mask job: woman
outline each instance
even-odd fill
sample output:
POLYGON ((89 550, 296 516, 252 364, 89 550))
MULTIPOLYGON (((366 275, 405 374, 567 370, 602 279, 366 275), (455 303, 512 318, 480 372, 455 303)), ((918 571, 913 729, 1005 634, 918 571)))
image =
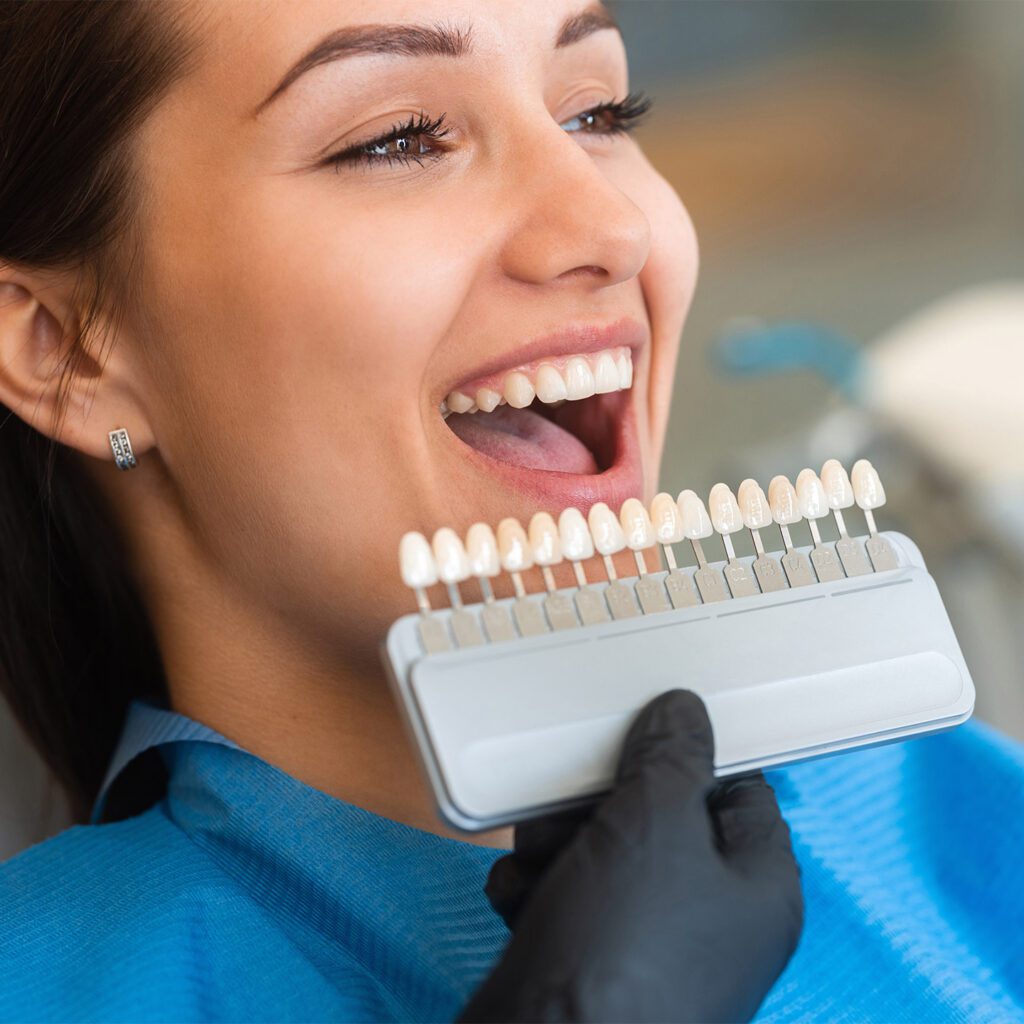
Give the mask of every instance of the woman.
MULTIPOLYGON (((735 1019, 752 1015, 792 954, 803 912, 788 832, 763 779, 714 786, 711 732, 700 701, 685 693, 666 694, 640 714, 626 743, 615 789, 588 817, 551 822, 509 834, 460 841, 439 826, 380 674, 377 639, 410 602, 394 567, 401 532, 651 493, 660 461, 677 346, 698 269, 694 232, 679 200, 626 133, 646 104, 629 92, 623 43, 603 8, 564 1, 526 6, 466 0, 291 5, 4 5, 0 33, 6 80, 0 104, 0 398, 13 414, 3 426, 6 627, 2 681, 10 704, 71 795, 79 826, 16 857, 0 871, 0 1013, 10 1019, 735 1019), (545 415, 531 410, 443 416, 445 397, 486 372, 629 345, 633 384, 545 415)), ((817 923, 763 1011, 767 1016, 942 1005, 910 970, 886 975, 888 990, 873 1004, 863 982, 897 945, 869 927, 871 900, 849 913, 847 879, 821 866, 833 797, 851 825, 864 811, 842 783, 847 775, 899 793, 890 752, 775 777, 804 827, 804 889, 817 923), (832 985, 830 944, 850 941, 848 988, 832 985)), ((917 744, 940 764, 951 747, 988 765, 994 747, 973 736, 917 744)), ((1013 1008, 1008 986, 991 977, 970 987, 975 1006, 1013 1008)))

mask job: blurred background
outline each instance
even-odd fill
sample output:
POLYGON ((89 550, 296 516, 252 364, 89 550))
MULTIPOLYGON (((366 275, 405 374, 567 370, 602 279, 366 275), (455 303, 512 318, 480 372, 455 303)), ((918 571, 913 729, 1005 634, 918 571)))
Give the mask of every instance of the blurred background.
MULTIPOLYGON (((1024 737, 1024 407, 1019 398, 1024 374, 1024 0, 629 0, 611 3, 630 52, 631 85, 653 95, 656 105, 637 137, 651 160, 679 192, 695 221, 702 249, 701 279, 684 337, 662 483, 674 493, 686 485, 706 494, 712 483, 795 473, 835 456, 847 465, 866 454, 881 472, 890 502, 877 514, 881 528, 902 529, 917 541, 941 587, 978 688, 977 713, 1007 732, 1024 737)), ((7 715, 0 715, 0 860, 66 825, 65 807, 7 715)))
POLYGON ((625 34, 632 88, 647 91, 656 103, 636 136, 652 163, 675 186, 695 223, 701 247, 701 276, 683 340, 661 485, 674 493, 685 485, 705 494, 715 482, 790 475, 835 456, 849 466, 864 455, 879 469, 890 500, 877 514, 880 528, 902 530, 916 540, 942 592, 978 689, 977 715, 1024 739, 1024 92, 1024 3, 1019 0, 859 0, 627 0, 608 3, 625 34))

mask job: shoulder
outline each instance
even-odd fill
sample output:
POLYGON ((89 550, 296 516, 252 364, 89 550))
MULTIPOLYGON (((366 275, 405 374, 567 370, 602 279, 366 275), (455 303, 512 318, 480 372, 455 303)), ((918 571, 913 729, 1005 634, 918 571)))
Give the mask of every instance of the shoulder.
POLYGON ((105 825, 76 825, 0 864, 0 1020, 68 1018, 90 1012, 111 1020, 131 1013, 136 1020, 191 1016, 189 984, 181 985, 183 972, 217 968, 205 941, 215 918, 222 917, 251 928, 251 916, 257 912, 243 892, 171 821, 160 804, 133 818, 105 825))

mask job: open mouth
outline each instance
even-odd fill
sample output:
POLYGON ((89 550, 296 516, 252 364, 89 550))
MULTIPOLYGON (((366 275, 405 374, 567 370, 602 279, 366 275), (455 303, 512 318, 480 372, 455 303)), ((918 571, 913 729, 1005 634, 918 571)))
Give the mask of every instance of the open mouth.
POLYGON ((490 459, 527 469, 581 475, 597 475, 613 467, 621 453, 623 422, 633 380, 632 349, 625 344, 593 352, 547 358, 466 382, 449 392, 440 408, 448 426, 463 442, 490 459))

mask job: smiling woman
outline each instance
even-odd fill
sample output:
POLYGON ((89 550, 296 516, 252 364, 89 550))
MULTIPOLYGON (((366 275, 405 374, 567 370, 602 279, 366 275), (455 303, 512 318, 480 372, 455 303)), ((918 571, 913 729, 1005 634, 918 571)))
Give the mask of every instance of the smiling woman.
POLYGON ((639 722, 619 795, 588 824, 525 835, 527 860, 501 859, 489 894, 510 924, 529 911, 542 922, 512 939, 482 892, 505 833, 463 842, 443 834, 385 685, 376 644, 407 598, 391 567, 400 535, 412 524, 457 523, 652 493, 660 460, 676 353, 697 270, 696 238, 682 203, 628 135, 651 102, 630 90, 623 40, 607 10, 566 0, 523 7, 498 0, 285 3, 0 4, 5 83, 0 102, 0 391, 4 407, 1 685, 11 707, 69 794, 78 827, 22 853, 0 871, 0 1017, 20 1019, 439 1019, 455 1013, 486 974, 471 1016, 603 1016, 628 1004, 644 1015, 751 1013, 788 958, 800 927, 800 898, 787 833, 765 783, 714 788, 710 729, 700 701, 675 695, 639 722), (627 976, 643 929, 650 952, 682 948, 741 897, 744 965, 704 982, 700 956, 664 965, 658 984, 594 985, 594 965, 618 962, 627 976), (651 886, 682 892, 703 874, 715 880, 693 915, 651 913, 651 886), (542 897, 532 887, 563 851, 588 865, 542 897), (582 906, 601 904, 619 915, 601 948, 591 947, 582 906), (744 815, 764 833, 764 858, 751 857, 744 815), (660 807, 657 828, 630 819, 635 807, 660 807), (629 836, 628 849, 600 849, 607 830, 629 836), (729 838, 710 841, 717 815, 732 815, 729 838))

